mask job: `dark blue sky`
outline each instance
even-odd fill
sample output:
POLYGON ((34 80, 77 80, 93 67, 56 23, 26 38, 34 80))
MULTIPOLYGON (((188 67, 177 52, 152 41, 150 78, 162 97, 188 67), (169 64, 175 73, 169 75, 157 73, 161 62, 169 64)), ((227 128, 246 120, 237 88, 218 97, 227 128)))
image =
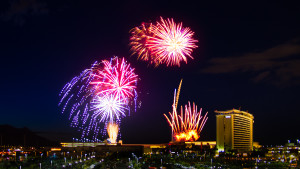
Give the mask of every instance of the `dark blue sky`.
POLYGON ((73 1, 21 0, 9 1, 5 0, 0 2, 0 31, 1 81, 0 86, 2 90, 0 100, 1 113, 0 124, 8 124, 18 127, 27 127, 34 131, 44 132, 50 137, 56 138, 65 135, 72 136, 73 129, 69 127, 67 116, 60 113, 61 109, 57 105, 59 99, 58 95, 64 84, 80 73, 83 69, 87 68, 95 61, 109 58, 113 56, 126 57, 141 79, 138 84, 139 98, 142 102, 142 107, 131 116, 123 119, 121 129, 123 143, 161 143, 170 141, 170 129, 163 115, 171 110, 174 89, 178 87, 179 81, 183 78, 182 92, 180 96, 179 105, 187 104, 188 101, 194 102, 209 114, 207 123, 202 132, 200 140, 215 140, 215 110, 226 110, 234 108, 240 108, 253 114, 255 118, 254 129, 254 140, 266 144, 283 144, 289 139, 300 138, 300 114, 299 100, 300 88, 300 38, 299 5, 286 2, 279 3, 253 2, 245 3, 181 1, 151 2, 130 1, 103 3, 96 1, 73 1), (177 22, 183 22, 183 26, 189 27, 195 32, 195 36, 199 41, 197 49, 193 53, 194 60, 189 60, 187 65, 183 64, 180 68, 161 66, 155 68, 142 61, 137 61, 135 56, 130 56, 128 43, 129 35, 129 30, 145 21, 155 22, 160 16, 167 18, 173 18, 177 22))

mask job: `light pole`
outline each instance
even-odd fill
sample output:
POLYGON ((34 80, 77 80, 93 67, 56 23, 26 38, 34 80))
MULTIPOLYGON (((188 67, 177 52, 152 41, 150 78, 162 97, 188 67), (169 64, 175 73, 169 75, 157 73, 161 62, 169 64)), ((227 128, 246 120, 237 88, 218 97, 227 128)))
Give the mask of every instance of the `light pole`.
POLYGON ((259 154, 256 161, 256 168, 257 168, 259 160, 259 154))

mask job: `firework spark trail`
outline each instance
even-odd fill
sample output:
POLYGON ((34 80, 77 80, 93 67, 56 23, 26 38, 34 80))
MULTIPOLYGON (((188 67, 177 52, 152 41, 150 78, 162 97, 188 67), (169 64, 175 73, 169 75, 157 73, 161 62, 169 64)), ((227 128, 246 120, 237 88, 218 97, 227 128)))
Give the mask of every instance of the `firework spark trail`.
MULTIPOLYGON (((78 76, 74 77, 70 82, 66 84, 60 94, 61 98, 59 105, 63 104, 63 109, 62 113, 64 112, 68 105, 69 107, 70 105, 70 112, 69 119, 72 121, 77 121, 70 118, 74 118, 73 113, 77 114, 77 112, 81 110, 79 109, 86 104, 88 104, 88 102, 86 102, 91 96, 93 94, 92 89, 88 86, 91 80, 92 79, 87 77, 89 77, 89 69, 82 71, 82 73, 78 76), (72 102, 73 104, 69 103, 72 102)), ((77 124, 73 124, 77 127, 77 124)))
POLYGON ((70 100, 72 99, 73 95, 73 93, 68 99, 63 107, 62 112, 63 114, 70 100))
POLYGON ((202 109, 198 110, 200 111, 198 113, 197 106, 193 103, 192 107, 189 101, 187 106, 186 104, 183 110, 182 105, 180 109, 181 110, 181 114, 179 116, 175 107, 176 99, 176 89, 174 93, 173 109, 173 113, 169 112, 169 118, 165 113, 164 115, 172 129, 173 135, 172 137, 175 137, 176 141, 196 141, 200 136, 200 134, 207 120, 207 115, 208 111, 204 116, 201 116, 202 109))
MULTIPOLYGON (((135 109, 135 113, 137 110, 137 95, 138 97, 136 90, 134 92, 134 101, 135 109)), ((130 113, 130 111, 128 112, 130 113)), ((130 116, 130 114, 128 115, 130 116)))
MULTIPOLYGON (((178 92, 176 96, 175 109, 177 109, 178 102, 181 88, 182 82, 183 79, 181 79, 178 89, 178 92)), ((176 93, 176 90, 175 91, 176 93)))
POLYGON ((83 119, 82 124, 85 124, 87 121, 89 117, 88 110, 89 112, 89 108, 87 104, 84 110, 83 117, 82 115, 83 119))
POLYGON ((72 128, 73 127, 76 127, 76 124, 78 124, 78 116, 80 112, 79 110, 76 115, 76 117, 75 115, 71 123, 72 128))

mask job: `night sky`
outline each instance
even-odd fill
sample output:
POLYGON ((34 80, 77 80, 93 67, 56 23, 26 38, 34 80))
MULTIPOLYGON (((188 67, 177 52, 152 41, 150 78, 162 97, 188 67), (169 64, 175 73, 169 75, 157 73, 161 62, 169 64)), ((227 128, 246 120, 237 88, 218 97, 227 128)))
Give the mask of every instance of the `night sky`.
POLYGON ((254 115, 254 140, 264 145, 284 144, 289 138, 293 142, 300 137, 300 56, 300 5, 289 2, 273 3, 248 1, 243 1, 232 3, 226 2, 169 1, 165 2, 155 1, 125 1, 121 2, 113 1, 104 3, 99 1, 57 0, 18 0, 12 1, 2 0, 0 4, 0 42, 1 70, 0 125, 7 124, 17 127, 26 127, 49 138, 61 140, 78 136, 76 130, 70 127, 67 114, 61 114, 61 109, 58 105, 60 91, 65 84, 97 60, 107 59, 114 56, 125 57, 135 69, 140 78, 138 85, 139 99, 142 103, 141 109, 122 120, 121 129, 123 143, 165 143, 170 141, 171 130, 163 114, 172 110, 173 95, 174 89, 178 87, 181 77, 183 81, 179 105, 183 105, 191 101, 203 108, 203 113, 208 112, 208 121, 201 134, 200 140, 215 140, 216 125, 215 110, 241 109, 254 115), (195 38, 199 40, 197 49, 192 53, 194 60, 188 60, 188 64, 183 63, 180 67, 167 67, 163 65, 156 67, 130 56, 129 47, 129 30, 143 22, 156 22, 160 16, 167 18, 174 18, 175 22, 183 22, 183 27, 190 27, 195 33, 195 38))

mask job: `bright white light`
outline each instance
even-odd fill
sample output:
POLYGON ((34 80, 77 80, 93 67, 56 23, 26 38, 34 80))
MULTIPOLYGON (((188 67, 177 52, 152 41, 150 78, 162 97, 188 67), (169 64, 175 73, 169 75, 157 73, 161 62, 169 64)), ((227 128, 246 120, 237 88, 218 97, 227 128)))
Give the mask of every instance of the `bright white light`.
POLYGON ((102 97, 98 96, 93 100, 92 105, 92 110, 94 110, 95 111, 93 115, 94 118, 100 117, 100 121, 103 122, 108 120, 109 122, 113 122, 115 119, 120 120, 120 117, 125 116, 126 116, 124 111, 126 110, 125 103, 123 103, 123 101, 112 95, 111 95, 107 97, 102 97))

